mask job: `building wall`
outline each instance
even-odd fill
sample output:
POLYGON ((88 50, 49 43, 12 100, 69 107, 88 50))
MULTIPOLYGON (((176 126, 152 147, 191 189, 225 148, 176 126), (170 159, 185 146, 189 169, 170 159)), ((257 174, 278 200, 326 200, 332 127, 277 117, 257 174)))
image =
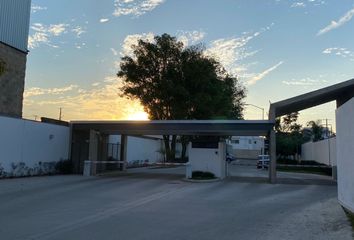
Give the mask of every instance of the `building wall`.
POLYGON ((324 164, 331 166, 336 166, 337 164, 337 159, 336 142, 336 138, 330 138, 321 141, 315 142, 309 142, 302 145, 302 150, 301 159, 304 160, 311 160, 324 164))
POLYGON ((4 44, 0 42, 0 61, 4 63, 4 72, 0 76, 0 114, 15 117, 22 117, 22 105, 23 99, 24 85, 26 66, 26 61, 27 55, 23 52, 4 44))
POLYGON ((31 0, 0 0, 0 64, 4 66, 5 71, 0 73, 0 115, 6 115, 14 117, 22 117, 22 106, 24 87, 28 39, 31 5, 31 0))
POLYGON ((354 120, 354 97, 352 99, 340 107, 336 111, 336 118, 337 140, 337 160, 338 182, 338 196, 339 200, 342 205, 350 210, 354 213, 354 130, 353 126, 354 120))
POLYGON ((0 117, 0 177, 23 176, 36 175, 54 172, 55 163, 61 160, 65 160, 69 158, 69 141, 70 131, 68 127, 19 119, 6 117, 0 117))
POLYGON ((262 150, 263 147, 264 149, 264 138, 260 137, 246 136, 233 136, 231 139, 231 141, 228 141, 228 144, 232 145, 233 150, 234 149, 253 150, 262 150))
POLYGON ((30 18, 31 0, 0 0, 0 42, 4 43, 22 51, 27 53, 27 47, 29 28, 30 18))
POLYGON ((264 139, 263 137, 245 136, 233 136, 230 141, 227 142, 227 149, 228 153, 233 155, 234 156, 239 159, 258 159, 258 155, 260 155, 265 152, 264 151, 264 139))

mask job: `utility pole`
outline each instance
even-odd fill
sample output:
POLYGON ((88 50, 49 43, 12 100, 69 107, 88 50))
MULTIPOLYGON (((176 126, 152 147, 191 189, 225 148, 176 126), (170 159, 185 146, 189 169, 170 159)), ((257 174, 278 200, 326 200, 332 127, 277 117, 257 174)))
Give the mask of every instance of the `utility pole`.
POLYGON ((328 120, 326 117, 326 132, 327 138, 329 138, 328 129, 329 131, 328 126, 328 120))
POLYGON ((62 108, 60 106, 59 117, 60 122, 62 119, 62 108))
POLYGON ((326 126, 326 133, 328 148, 328 162, 329 166, 333 165, 331 163, 331 149, 330 138, 329 129, 328 125, 329 126, 328 122, 330 119, 325 118, 327 119, 323 119, 320 121, 325 120, 326 124, 325 122, 326 126))
POLYGON ((330 124, 332 129, 332 125, 327 122, 331 121, 331 119, 326 119, 328 118, 324 119, 321 119, 321 121, 325 121, 326 131, 326 137, 329 138, 331 134, 330 134, 329 130, 329 126, 330 124))

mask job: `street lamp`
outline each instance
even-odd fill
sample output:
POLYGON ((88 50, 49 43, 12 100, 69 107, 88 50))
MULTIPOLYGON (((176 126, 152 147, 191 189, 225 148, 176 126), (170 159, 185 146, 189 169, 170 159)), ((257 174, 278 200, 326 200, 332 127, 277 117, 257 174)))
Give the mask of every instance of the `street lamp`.
POLYGON ((257 108, 261 110, 262 110, 262 120, 264 120, 264 108, 257 106, 253 104, 244 104, 247 106, 252 106, 257 108))

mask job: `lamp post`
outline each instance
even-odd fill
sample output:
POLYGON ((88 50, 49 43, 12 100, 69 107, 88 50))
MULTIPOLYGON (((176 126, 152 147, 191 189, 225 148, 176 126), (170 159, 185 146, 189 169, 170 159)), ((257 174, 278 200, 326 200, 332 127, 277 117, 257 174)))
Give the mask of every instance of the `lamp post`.
POLYGON ((252 106, 261 110, 262 110, 262 120, 264 120, 264 108, 257 106, 253 104, 244 104, 247 106, 252 106))

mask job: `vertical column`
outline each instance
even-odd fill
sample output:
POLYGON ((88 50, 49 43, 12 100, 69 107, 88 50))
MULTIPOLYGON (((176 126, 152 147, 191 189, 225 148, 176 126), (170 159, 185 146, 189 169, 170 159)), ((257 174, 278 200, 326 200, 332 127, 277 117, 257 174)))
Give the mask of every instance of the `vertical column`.
POLYGON ((126 171, 127 163, 127 135, 121 135, 120 150, 120 161, 121 161, 125 162, 119 166, 122 166, 119 168, 123 171, 126 171))
POLYGON ((99 159, 99 161, 107 161, 108 159, 108 149, 109 139, 109 135, 105 134, 101 134, 101 143, 100 141, 101 149, 99 159))
POLYGON ((89 147, 89 161, 91 161, 91 175, 96 175, 96 168, 97 164, 94 162, 97 162, 98 158, 98 132, 94 131, 95 130, 90 130, 89 147))
MULTIPOLYGON (((276 135, 275 128, 273 128, 269 133, 268 137, 269 137, 269 151, 270 158, 269 175, 269 179, 270 183, 276 183, 276 166, 277 162, 276 155, 276 135)), ((269 121, 275 124, 276 120, 276 109, 273 104, 271 104, 269 110, 269 115, 268 117, 269 121)))
POLYGON ((269 174, 269 179, 270 183, 276 183, 276 145, 276 135, 275 130, 271 130, 269 134, 270 155, 270 159, 269 174))
MULTIPOLYGON (((99 146, 98 157, 98 161, 107 161, 108 159, 108 149, 109 135, 100 133, 100 137, 99 146)), ((99 166, 97 166, 99 169, 99 171, 103 171, 108 170, 111 164, 109 163, 105 163, 103 164, 99 164, 99 166)))

